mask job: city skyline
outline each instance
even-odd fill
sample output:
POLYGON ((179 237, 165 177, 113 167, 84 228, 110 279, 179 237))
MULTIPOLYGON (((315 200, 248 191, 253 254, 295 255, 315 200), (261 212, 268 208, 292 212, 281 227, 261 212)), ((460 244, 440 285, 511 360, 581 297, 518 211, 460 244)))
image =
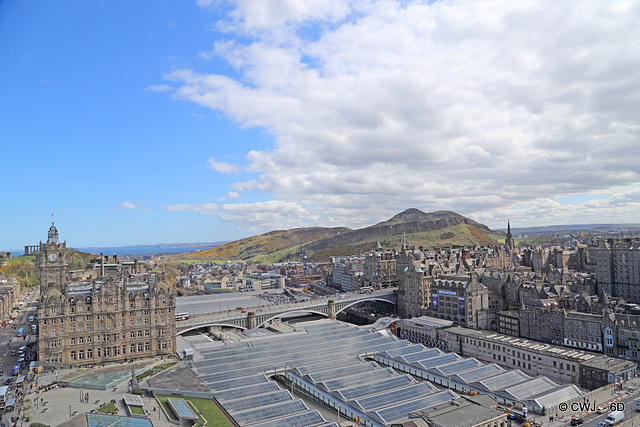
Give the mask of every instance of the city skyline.
POLYGON ((504 228, 508 219, 514 227, 586 223, 637 223, 640 194, 637 165, 640 158, 637 77, 640 66, 639 30, 640 6, 626 2, 592 2, 586 5, 551 2, 461 1, 229 1, 201 0, 187 3, 73 2, 37 4, 21 2, 0 4, 0 75, 3 172, 5 177, 0 215, 0 247, 9 251, 44 239, 53 214, 62 238, 75 247, 234 240, 272 230, 314 226, 358 228, 378 223, 412 206, 426 212, 449 209, 495 229, 504 228))

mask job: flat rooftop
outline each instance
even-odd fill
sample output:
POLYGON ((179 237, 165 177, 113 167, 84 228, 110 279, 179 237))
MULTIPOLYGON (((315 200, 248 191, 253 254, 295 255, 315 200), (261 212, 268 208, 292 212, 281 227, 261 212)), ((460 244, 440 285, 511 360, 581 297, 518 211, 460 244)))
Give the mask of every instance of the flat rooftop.
POLYGON ((447 329, 455 334, 471 338, 487 340, 502 345, 507 345, 532 352, 544 354, 575 361, 586 362, 598 358, 607 357, 600 354, 592 353, 581 350, 567 348, 511 336, 488 331, 475 330, 459 327, 452 327, 447 329))

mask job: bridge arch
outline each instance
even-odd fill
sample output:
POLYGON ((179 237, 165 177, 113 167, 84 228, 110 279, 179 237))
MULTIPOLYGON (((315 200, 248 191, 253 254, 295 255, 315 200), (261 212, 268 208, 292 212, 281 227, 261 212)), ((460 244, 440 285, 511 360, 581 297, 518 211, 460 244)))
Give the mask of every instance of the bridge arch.
POLYGON ((183 329, 177 330, 177 335, 180 335, 186 332, 203 328, 205 327, 218 326, 234 328, 244 330, 248 329, 247 328, 236 324, 229 323, 211 322, 213 323, 208 323, 192 326, 185 329, 183 329))
POLYGON ((298 312, 301 313, 316 314, 321 315, 325 317, 329 317, 329 315, 320 311, 315 310, 311 309, 297 309, 289 311, 288 311, 277 314, 272 316, 258 324, 256 327, 257 328, 264 326, 267 323, 274 319, 279 318, 284 315, 286 314, 290 314, 298 312))
MULTIPOLYGON (((341 312, 355 305, 370 301, 379 301, 384 302, 395 305, 396 303, 387 299, 381 298, 377 298, 373 297, 375 298, 371 298, 359 300, 348 304, 338 310, 336 310, 336 315, 341 312)), ((335 304, 338 305, 338 303, 335 304)))

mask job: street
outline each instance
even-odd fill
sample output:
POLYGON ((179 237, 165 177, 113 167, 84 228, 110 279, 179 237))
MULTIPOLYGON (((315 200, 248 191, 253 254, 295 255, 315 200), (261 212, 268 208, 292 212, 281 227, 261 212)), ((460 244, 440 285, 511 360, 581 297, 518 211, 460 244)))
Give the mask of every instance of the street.
MULTIPOLYGON (((11 417, 17 415, 17 411, 7 411, 4 406, 9 399, 16 398, 21 391, 17 389, 15 382, 18 377, 13 375, 13 368, 17 365, 21 357, 24 357, 24 361, 21 365, 19 371, 19 376, 26 375, 30 361, 34 360, 36 348, 35 336, 31 334, 31 328, 29 324, 29 316, 36 316, 37 306, 37 300, 39 296, 39 292, 38 288, 30 288, 31 293, 24 305, 13 322, 0 330, 0 343, 1 359, 0 366, 2 373, 0 386, 5 385, 9 385, 10 389, 10 393, 6 398, 5 403, 1 412, 3 422, 7 425, 11 425, 9 421, 11 417), (17 337, 16 334, 21 327, 23 330, 23 337, 17 337), (7 384, 8 377, 13 377, 12 384, 7 384), (19 353, 22 346, 26 347, 22 355, 19 353), (11 356, 12 350, 15 350, 15 355, 11 356)), ((30 291, 27 289, 22 298, 30 291)), ((24 387, 30 387, 26 383, 24 387)))

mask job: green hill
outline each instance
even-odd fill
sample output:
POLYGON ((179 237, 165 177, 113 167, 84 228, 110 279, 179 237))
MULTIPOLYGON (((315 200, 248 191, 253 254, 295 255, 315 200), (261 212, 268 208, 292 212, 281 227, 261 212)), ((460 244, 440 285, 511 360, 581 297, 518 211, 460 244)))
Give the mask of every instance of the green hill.
POLYGON ((488 245, 503 240, 503 233, 494 232, 484 225, 451 211, 439 211, 431 213, 425 213, 417 209, 408 209, 386 221, 367 227, 355 230, 341 227, 337 228, 301 228, 289 230, 279 230, 226 243, 211 249, 194 254, 189 258, 206 259, 260 261, 268 263, 292 260, 300 260, 300 246, 304 245, 308 261, 325 261, 331 256, 346 256, 370 252, 378 241, 385 247, 400 247, 404 239, 410 245, 430 248, 448 245, 488 245))

